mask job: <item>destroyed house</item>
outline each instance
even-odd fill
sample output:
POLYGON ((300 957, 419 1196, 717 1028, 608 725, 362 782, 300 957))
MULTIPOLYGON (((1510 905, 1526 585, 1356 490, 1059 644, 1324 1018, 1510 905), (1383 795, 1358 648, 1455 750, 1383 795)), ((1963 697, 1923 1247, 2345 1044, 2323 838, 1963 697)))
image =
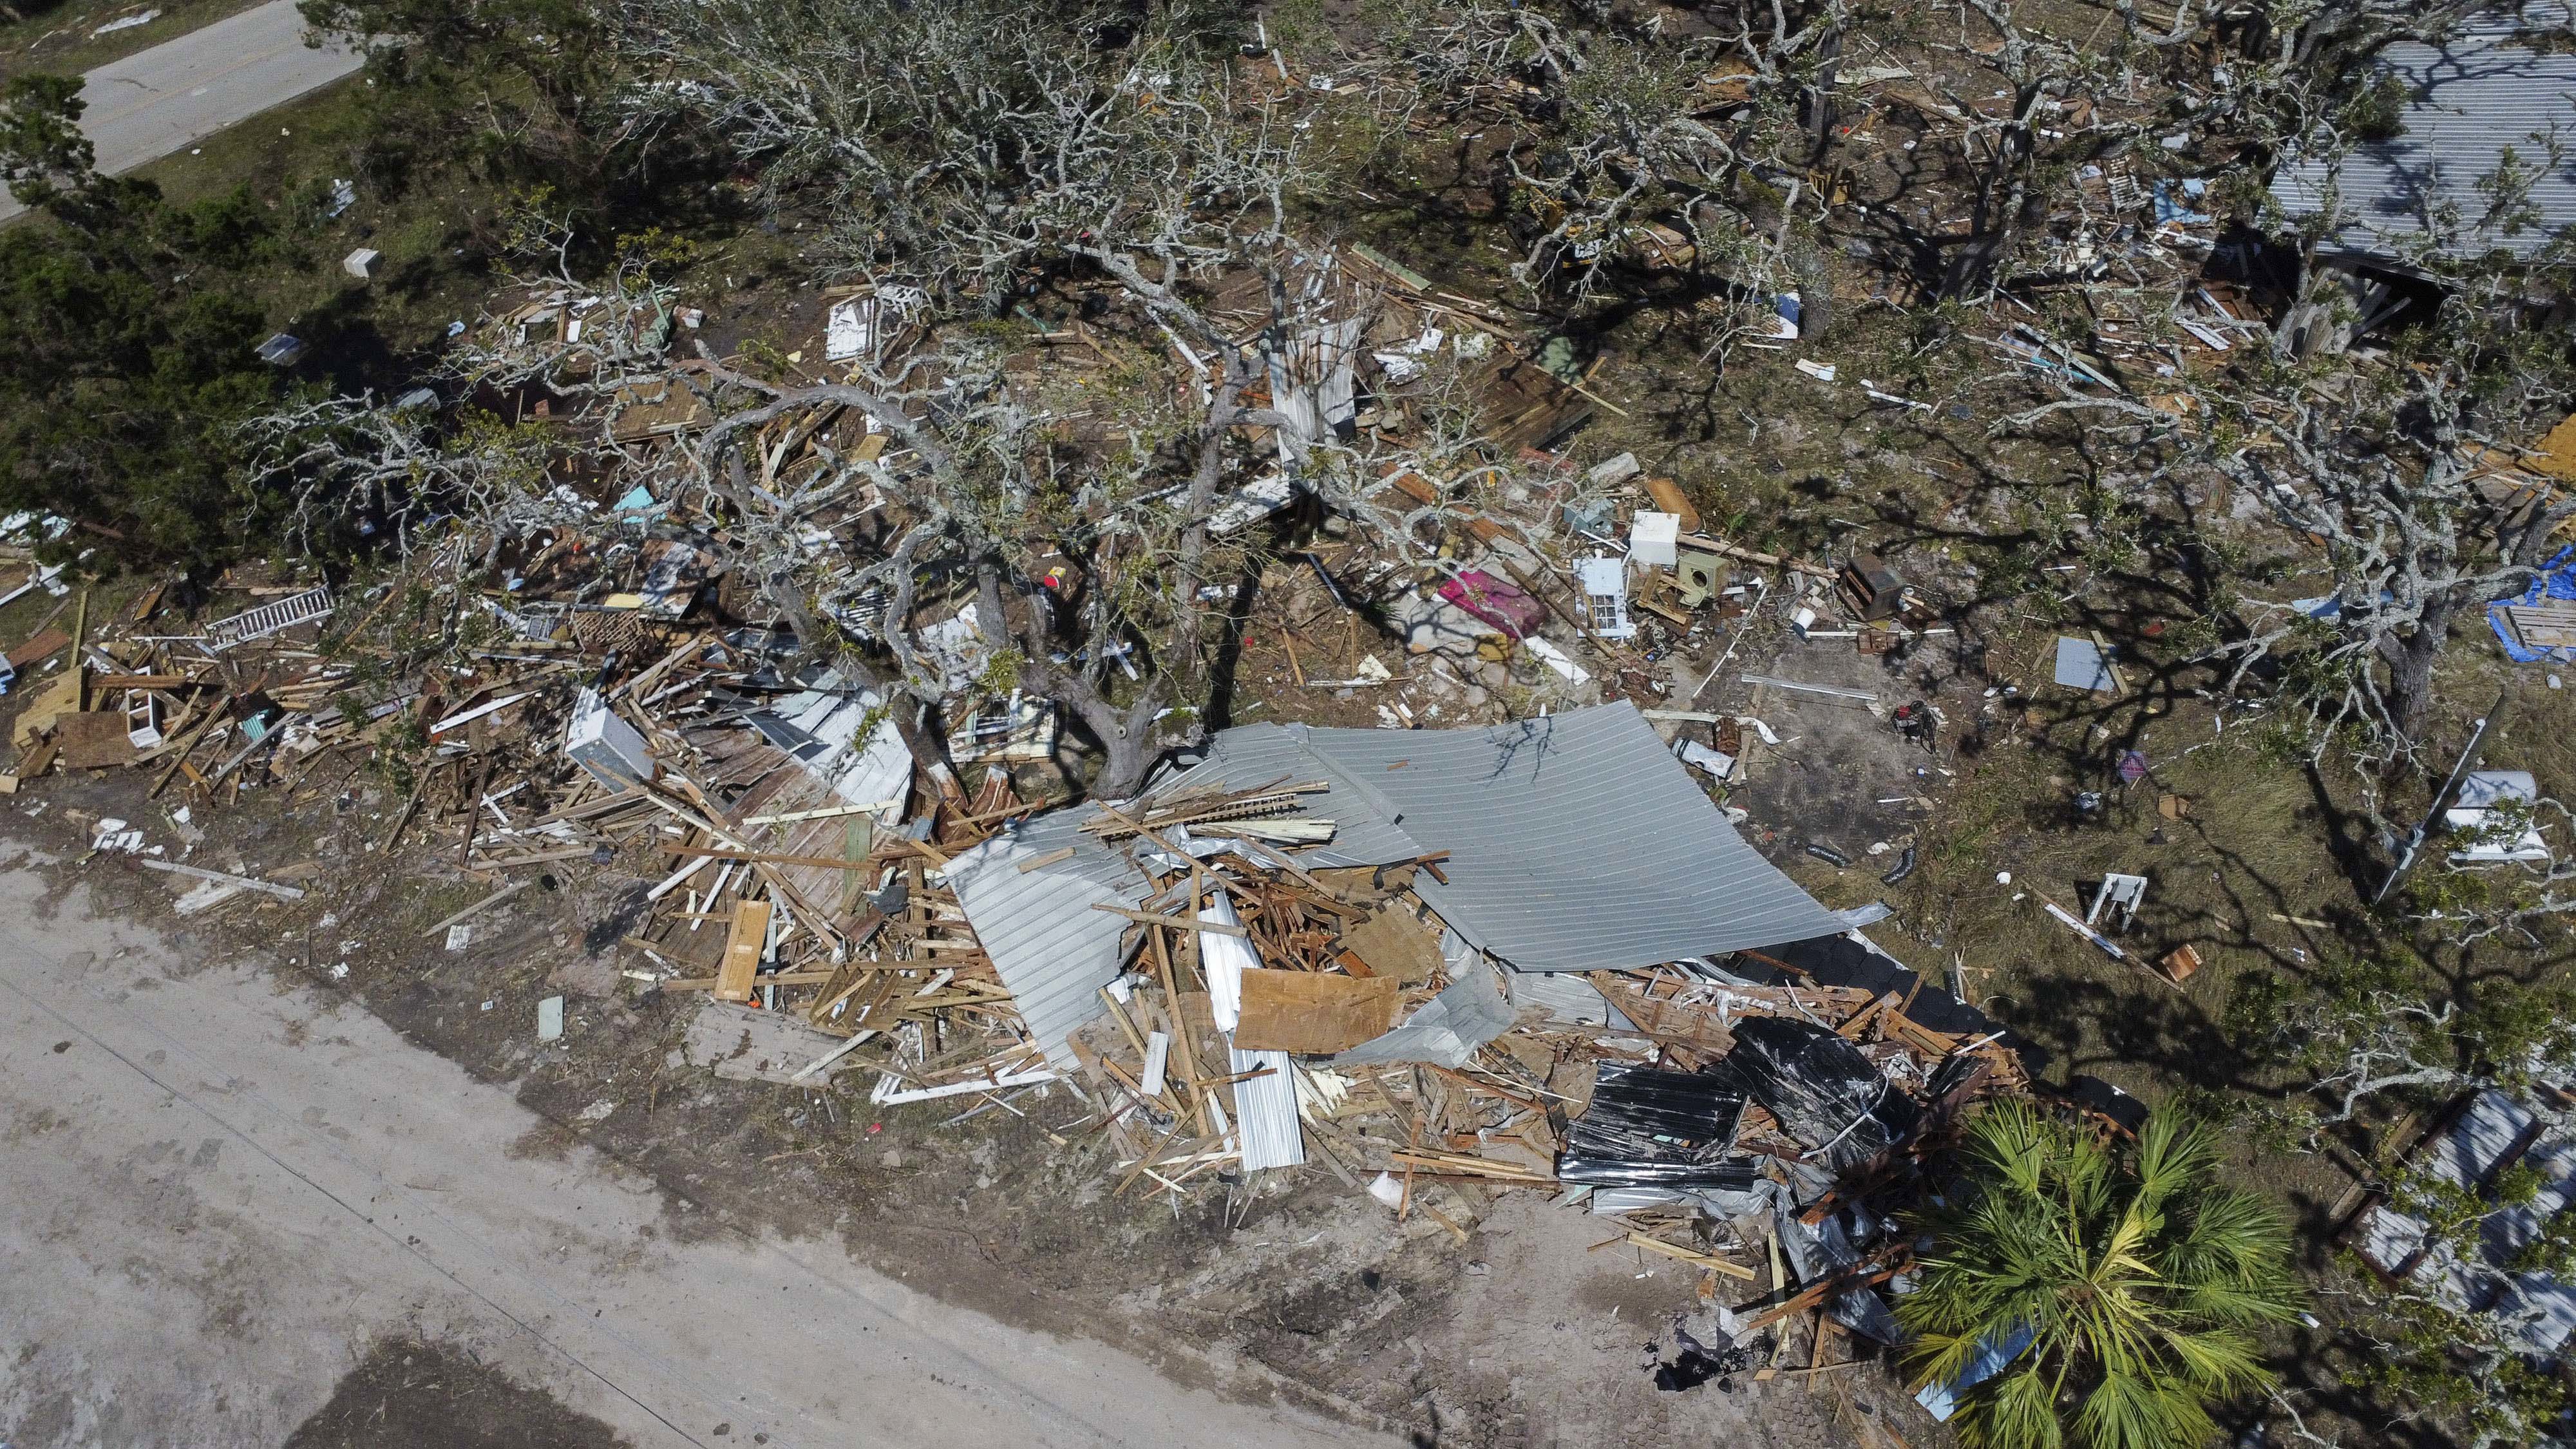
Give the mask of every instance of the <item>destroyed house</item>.
MULTIPOLYGON (((1520 983, 1542 975, 1642 968, 1834 933, 1847 927, 1738 836, 1632 705, 1620 703, 1487 728, 1399 731, 1258 725, 1221 732, 1202 761, 1170 784, 1248 789, 1306 784, 1304 812, 1331 822, 1332 838, 1299 858, 1324 867, 1372 867, 1429 861, 1413 888, 1444 931, 1445 956, 1491 960, 1520 999, 1520 983)), ((1070 1032, 1103 1012, 1098 992, 1121 972, 1126 919, 1094 907, 1138 908, 1148 883, 1124 855, 1083 832, 1097 805, 1044 814, 956 859, 946 874, 1036 1041, 1062 1061, 1070 1032)), ((1601 1012, 1597 990, 1570 982, 1576 999, 1601 1012)))

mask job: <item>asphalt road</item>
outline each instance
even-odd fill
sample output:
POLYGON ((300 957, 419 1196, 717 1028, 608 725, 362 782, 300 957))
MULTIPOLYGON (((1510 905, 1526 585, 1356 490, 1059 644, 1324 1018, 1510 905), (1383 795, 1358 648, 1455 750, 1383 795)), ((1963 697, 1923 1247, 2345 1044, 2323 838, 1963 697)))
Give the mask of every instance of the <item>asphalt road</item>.
MULTIPOLYGON (((317 50, 304 44, 304 24, 294 0, 270 1, 86 73, 82 94, 87 106, 82 125, 95 147, 97 168, 116 175, 178 151, 195 141, 352 74, 360 68, 363 57, 354 49, 336 42, 317 50)), ((0 220, 24 209, 0 194, 0 220)))
POLYGON ((1194 1443, 1241 1449, 1382 1441, 1283 1409, 1242 1406, 1167 1379, 1114 1347, 1051 1338, 947 1306, 851 1263, 831 1241, 785 1241, 675 1224, 656 1190, 585 1147, 532 1154, 524 1144, 542 1123, 503 1087, 480 1082, 362 1012, 235 967, 196 966, 151 931, 86 915, 82 892, 52 901, 38 876, 0 874, 0 1304, 0 1431, 15 1449, 102 1444, 277 1445, 320 1406, 374 1342, 398 1332, 449 1344, 647 1446, 1091 1446, 1194 1443))

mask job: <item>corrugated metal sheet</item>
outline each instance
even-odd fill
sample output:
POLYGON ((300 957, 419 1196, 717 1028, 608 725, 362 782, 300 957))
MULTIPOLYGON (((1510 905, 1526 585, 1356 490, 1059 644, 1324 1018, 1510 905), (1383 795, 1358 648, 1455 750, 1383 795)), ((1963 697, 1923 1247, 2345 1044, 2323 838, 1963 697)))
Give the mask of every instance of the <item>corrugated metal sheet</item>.
POLYGON ((1510 1003, 1516 1008, 1537 1007, 1545 1010, 1557 1022, 1625 1030, 1634 1029, 1635 1024, 1592 984, 1578 976, 1539 972, 1514 972, 1509 979, 1510 1003))
POLYGON ((2271 196, 2292 217, 2323 215, 2331 201, 2339 224, 2329 237, 2328 249, 2396 261, 2431 229, 2456 233, 2454 250, 2473 254, 2498 249, 2527 260, 2576 219, 2576 159, 2549 165, 2550 147, 2535 137, 2576 128, 2576 54, 2544 54, 2511 42, 2513 22, 2492 17, 2446 45, 2392 43, 2375 58, 2378 69, 2401 78, 2414 92, 2399 136, 2358 146, 2339 165, 2327 154, 2285 160, 2271 183, 2271 196), (2533 175, 2526 204, 2492 216, 2495 199, 2480 186, 2496 173, 2506 146, 2533 175), (2439 228, 2427 227, 2428 214, 2456 217, 2439 228))
MULTIPOLYGON (((1516 971, 1576 971, 1638 967, 1840 932, 1843 924, 1739 838, 1632 706, 1623 703, 1492 728, 1404 732, 1261 725, 1225 731, 1184 782, 1237 788, 1327 780, 1306 811, 1336 821, 1336 839, 1300 858, 1332 865, 1372 865, 1446 849, 1445 884, 1421 874, 1415 889, 1460 938, 1516 971)), ((1078 830, 1096 811, 1083 807, 1043 815, 958 858, 947 873, 976 932, 1049 1059, 1069 1068, 1066 1035, 1101 1013, 1097 990, 1117 974, 1122 920, 1090 906, 1139 904, 1147 886, 1128 863, 1078 830), (1076 856, 1024 875, 1017 864, 1070 845, 1076 856)))
POLYGON ((2544 1184, 2529 1204, 2492 1211, 2480 1225, 2475 1259, 2466 1262, 2445 1242, 2427 1249, 2428 1224, 2391 1204, 2374 1205, 2361 1224, 2358 1247, 2361 1254, 2387 1272, 2404 1272, 2463 1310, 2506 1313, 2532 1353, 2555 1353, 2576 1330, 2576 1289, 2541 1273, 2507 1274, 2513 1256, 2545 1230, 2548 1221, 2576 1204, 2576 1142, 2552 1141, 2525 1148, 2539 1122, 2526 1107, 2493 1090, 2480 1093, 2455 1122, 2428 1145, 2421 1169, 2429 1176, 2472 1191, 2480 1191, 2505 1167, 2518 1161, 2540 1173, 2544 1184))
POLYGON ((1096 904, 1134 905, 1144 897, 1145 884, 1125 862, 1074 832, 1088 811, 1061 811, 1000 836, 952 860, 945 874, 1033 1038, 1061 1071, 1078 1066, 1066 1043, 1073 1030, 1104 1013, 1098 992, 1119 973, 1124 919, 1092 908, 1096 904), (1076 858, 1024 875, 1018 866, 1074 841, 1087 842, 1076 858))
MULTIPOLYGON (((1230 1038, 1239 1021, 1242 997, 1241 982, 1243 972, 1263 968, 1246 938, 1197 931, 1201 969, 1208 987, 1212 1022, 1230 1038)), ((1212 892, 1208 904, 1197 912, 1197 920, 1240 929, 1241 921, 1222 887, 1212 892)))
POLYGON ((1286 1051, 1247 1051, 1229 1046, 1230 1072, 1238 1074, 1272 1068, 1268 1075, 1235 1082, 1236 1128, 1244 1170, 1253 1171, 1300 1165, 1305 1161, 1292 1066, 1286 1051))
POLYGON ((1328 780, 1333 788, 1305 796, 1300 813, 1335 821, 1334 840, 1298 855, 1301 862, 1317 862, 1330 866, 1372 865, 1411 858, 1437 848, 1425 845, 1392 822, 1396 807, 1382 796, 1355 782, 1339 780, 1297 730, 1272 723, 1224 730, 1211 741, 1207 759, 1174 784, 1216 784, 1233 790, 1328 780))
POLYGON ((1226 774, 1227 783, 1263 783, 1282 774, 1329 778, 1338 849, 1365 853, 1392 845, 1392 837, 1362 836, 1352 809, 1364 803, 1421 851, 1447 850, 1446 885, 1421 875, 1415 889, 1452 929, 1514 970, 1559 971, 1629 968, 1840 932, 1844 925, 1738 837, 1634 707, 1624 702, 1487 728, 1403 731, 1260 726, 1221 735, 1217 755, 1238 771, 1236 736, 1266 730, 1304 747, 1302 758, 1263 738, 1258 758, 1270 775, 1226 774))

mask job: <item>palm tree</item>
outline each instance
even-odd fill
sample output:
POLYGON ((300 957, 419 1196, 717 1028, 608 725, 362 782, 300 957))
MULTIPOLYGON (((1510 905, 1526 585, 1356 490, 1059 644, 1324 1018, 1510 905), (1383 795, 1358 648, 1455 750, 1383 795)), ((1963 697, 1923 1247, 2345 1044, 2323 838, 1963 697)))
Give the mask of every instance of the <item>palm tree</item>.
POLYGON ((2257 1358, 2256 1331, 2297 1316, 2302 1293, 2290 1269, 2288 1232, 2277 1214, 2255 1196, 2217 1187, 2212 1132, 2160 1112, 2124 1151, 2085 1129, 2010 1101, 1990 1107, 1965 1127, 1958 1186, 1914 1226, 1931 1240, 1919 1288, 1898 1300, 1897 1316, 1915 1336, 1906 1357, 1917 1384, 1954 1384, 1973 1361, 2007 1355, 2011 1361, 1956 1396, 1955 1430, 1968 1449, 2192 1449, 2213 1437, 2210 1403, 2273 1379, 2257 1358))

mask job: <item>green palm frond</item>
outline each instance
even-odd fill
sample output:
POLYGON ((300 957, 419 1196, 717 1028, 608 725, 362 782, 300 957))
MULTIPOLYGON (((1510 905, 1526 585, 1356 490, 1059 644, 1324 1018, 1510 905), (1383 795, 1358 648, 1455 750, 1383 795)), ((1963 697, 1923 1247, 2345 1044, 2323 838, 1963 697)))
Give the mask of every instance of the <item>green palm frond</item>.
POLYGON ((2211 1435, 2210 1401, 2269 1381, 2251 1331, 2296 1315, 2300 1297, 2286 1227, 2262 1200, 2217 1186, 2218 1141, 2206 1128, 2158 1114, 2125 1150, 2021 1102, 1995 1104, 1964 1126, 1959 1154, 1964 1189, 1912 1225, 1932 1239, 1919 1287, 1896 1305, 1899 1318, 1915 1337, 1906 1358, 1917 1383, 1951 1382, 1983 1348, 2027 1326, 2033 1345, 2000 1373, 1961 1395, 1955 1422, 1961 1441, 1975 1449, 2192 1449, 2211 1435))

